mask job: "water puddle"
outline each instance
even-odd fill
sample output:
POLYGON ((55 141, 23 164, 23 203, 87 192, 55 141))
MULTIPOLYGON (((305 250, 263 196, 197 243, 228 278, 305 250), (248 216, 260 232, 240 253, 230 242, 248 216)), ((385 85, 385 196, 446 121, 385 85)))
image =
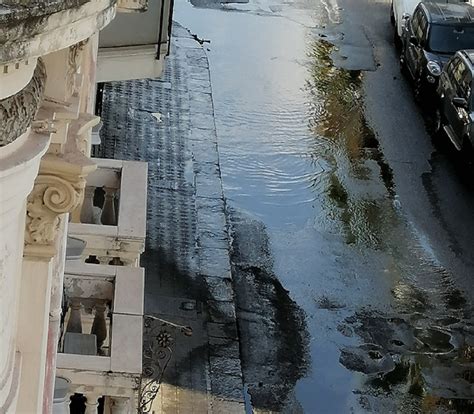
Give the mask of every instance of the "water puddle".
POLYGON ((323 158, 333 167, 327 177, 327 215, 333 219, 335 224, 341 223, 345 233, 347 243, 362 243, 369 246, 376 247, 383 243, 383 238, 386 234, 385 227, 389 227, 394 219, 392 203, 395 192, 392 171, 384 159, 378 139, 368 125, 364 113, 362 90, 363 73, 358 70, 346 70, 335 67, 331 57, 336 48, 331 42, 319 39, 314 42, 309 53, 309 57, 313 63, 310 68, 310 77, 307 82, 307 88, 310 98, 312 115, 309 122, 309 127, 321 145, 315 146, 312 155, 315 160, 323 158))
MULTIPOLYGON (((394 173, 384 156, 379 138, 366 117, 364 99, 365 71, 377 69, 372 46, 363 30, 354 23, 341 25, 340 9, 330 1, 315 4, 301 0, 293 3, 253 1, 239 7, 252 9, 252 13, 181 8, 177 13, 201 38, 211 39, 209 55, 221 162, 225 192, 229 206, 246 213, 268 231, 268 255, 272 262, 271 283, 259 269, 241 269, 241 277, 250 281, 259 297, 278 296, 292 309, 301 306, 306 316, 304 324, 290 311, 290 325, 283 324, 285 312, 278 313, 278 321, 287 333, 280 338, 289 354, 297 347, 287 335, 298 326, 309 333, 308 347, 311 354, 311 367, 306 369, 310 359, 293 360, 283 351, 279 395, 272 394, 277 387, 274 370, 262 365, 258 348, 267 349, 268 343, 255 341, 247 368, 252 370, 248 386, 252 404, 258 404, 253 395, 265 395, 258 405, 263 410, 272 398, 278 405, 300 410, 286 412, 450 412, 471 412, 473 367, 472 352, 473 341, 470 303, 458 288, 451 273, 442 267, 428 241, 415 232, 405 218, 397 196, 394 173), (312 24, 301 24, 303 14, 312 19, 312 24), (285 363, 292 363, 304 372, 294 372, 285 363)), ((250 328, 271 319, 257 318, 241 303, 240 310, 250 328)), ((282 309, 262 300, 254 303, 253 308, 267 307, 264 317, 282 309)), ((259 237, 259 232, 248 229, 251 237, 259 237)))

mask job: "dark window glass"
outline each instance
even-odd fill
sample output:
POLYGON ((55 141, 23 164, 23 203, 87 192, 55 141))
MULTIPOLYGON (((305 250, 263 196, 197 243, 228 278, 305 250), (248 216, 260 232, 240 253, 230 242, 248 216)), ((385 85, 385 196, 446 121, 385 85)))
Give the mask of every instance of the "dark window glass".
POLYGON ((419 24, 420 16, 422 13, 420 9, 417 9, 414 13, 411 20, 411 27, 412 33, 415 37, 417 35, 418 27, 419 29, 419 24))
POLYGON ((419 25, 417 37, 420 44, 424 42, 426 38, 426 34, 428 23, 425 15, 423 12, 420 16, 420 23, 419 25))
POLYGON ((474 49, 474 26, 459 26, 437 25, 435 24, 431 26, 428 43, 428 49, 433 52, 437 53, 454 54, 456 51, 464 49, 474 49))

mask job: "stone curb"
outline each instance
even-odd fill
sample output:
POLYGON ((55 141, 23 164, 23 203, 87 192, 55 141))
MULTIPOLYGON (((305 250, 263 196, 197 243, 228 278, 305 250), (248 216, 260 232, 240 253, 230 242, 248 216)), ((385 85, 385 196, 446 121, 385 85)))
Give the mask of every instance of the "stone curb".
POLYGON ((188 94, 191 105, 190 112, 190 122, 191 128, 190 141, 195 177, 195 194, 197 218, 198 269, 201 276, 208 285, 210 297, 207 302, 210 320, 207 327, 209 339, 210 393, 209 412, 217 414, 228 413, 245 413, 243 384, 234 296, 230 260, 230 244, 229 229, 225 212, 226 208, 219 162, 218 145, 208 59, 205 50, 194 41, 189 32, 175 24, 173 33, 177 47, 185 49, 186 60, 189 70, 188 94))

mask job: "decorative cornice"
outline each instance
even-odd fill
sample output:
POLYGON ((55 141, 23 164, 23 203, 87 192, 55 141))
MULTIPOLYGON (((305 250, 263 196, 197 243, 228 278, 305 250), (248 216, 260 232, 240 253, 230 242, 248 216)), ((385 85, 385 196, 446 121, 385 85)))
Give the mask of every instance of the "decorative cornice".
POLYGON ((0 147, 4 146, 12 142, 23 134, 31 124, 37 112, 43 96, 46 78, 46 73, 44 65, 40 58, 31 80, 26 87, 16 94, 0 101, 0 125, 2 125, 2 131, 0 135, 0 147))
POLYGON ((88 38, 108 24, 114 18, 116 10, 116 0, 22 0, 20 5, 17 0, 2 0, 0 4, 0 25, 4 30, 0 31, 0 63, 16 62, 34 57, 43 56, 70 46, 80 41, 88 38))

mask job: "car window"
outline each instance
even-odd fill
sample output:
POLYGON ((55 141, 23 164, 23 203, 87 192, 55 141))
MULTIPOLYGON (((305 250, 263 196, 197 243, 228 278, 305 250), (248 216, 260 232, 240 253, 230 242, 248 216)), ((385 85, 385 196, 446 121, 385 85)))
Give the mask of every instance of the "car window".
POLYGON ((460 78, 458 82, 458 96, 464 97, 466 98, 469 96, 470 92, 471 79, 470 75, 470 71, 466 66, 464 62, 461 62, 459 66, 459 70, 460 78))
POLYGON ((424 13, 420 14, 419 22, 419 26, 417 35, 418 41, 419 41, 421 45, 426 40, 426 36, 428 24, 428 21, 424 13))
POLYGON ((449 61, 446 67, 446 71, 448 75, 450 80, 452 81, 453 79, 454 67, 458 64, 460 59, 456 56, 449 61))
POLYGON ((471 79, 470 72, 463 61, 459 57, 454 64, 452 72, 453 82, 455 86, 456 90, 456 95, 460 97, 467 97, 469 93, 470 83, 471 79))
POLYGON ((474 48, 474 25, 464 26, 458 24, 456 25, 447 25, 431 24, 428 42, 428 50, 436 53, 445 54, 453 54, 458 50, 474 48))
POLYGON ((421 12, 421 8, 417 8, 414 13, 411 20, 411 26, 412 34, 417 37, 417 33, 419 28, 419 21, 421 12))

